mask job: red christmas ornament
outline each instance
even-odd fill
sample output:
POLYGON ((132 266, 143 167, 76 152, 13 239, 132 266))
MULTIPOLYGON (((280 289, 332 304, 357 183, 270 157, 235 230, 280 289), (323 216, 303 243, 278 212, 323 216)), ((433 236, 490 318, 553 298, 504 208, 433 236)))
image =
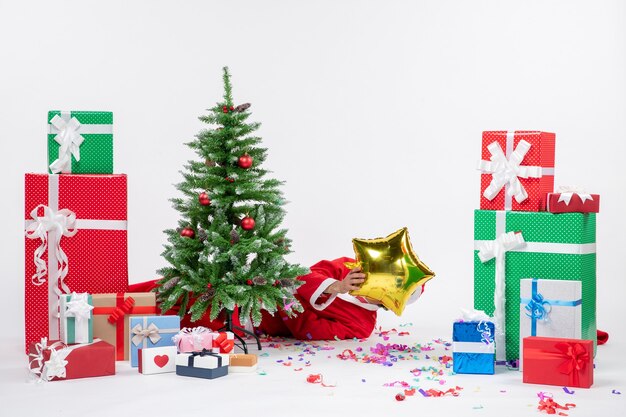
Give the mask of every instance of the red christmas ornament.
POLYGON ((273 285, 274 287, 278 287, 280 284, 281 283, 277 280, 275 281, 274 281, 273 285))
POLYGON ((225 179, 229 182, 233 183, 234 181, 235 180, 229 177, 225 177, 225 179))
POLYGON ((228 113, 228 111, 229 111, 227 106, 223 106, 223 113, 228 113))
POLYGON ((253 158, 247 154, 243 154, 245 155, 240 156, 238 160, 238 166, 242 168, 247 169, 251 167, 253 163, 253 158))
POLYGON ((200 192, 198 199, 200 204, 204 206, 207 206, 211 204, 211 201, 208 196, 206 192, 202 192, 201 194, 200 192))
POLYGON ((211 289, 212 288, 212 284, 211 283, 207 283, 206 287, 207 289, 211 289))
POLYGON ((235 109, 234 106, 231 105, 230 107, 230 111, 233 111, 235 109))
POLYGON ((253 281, 249 279, 246 281, 247 286, 248 285, 251 286, 253 285, 253 281))
POLYGON ((189 227, 184 227, 180 233, 180 236, 190 238, 194 239, 193 238, 195 237, 195 233, 194 230, 189 227))
POLYGON ((241 221, 241 225, 242 229, 247 230, 253 230, 255 226, 255 222, 254 219, 248 216, 245 216, 241 221))

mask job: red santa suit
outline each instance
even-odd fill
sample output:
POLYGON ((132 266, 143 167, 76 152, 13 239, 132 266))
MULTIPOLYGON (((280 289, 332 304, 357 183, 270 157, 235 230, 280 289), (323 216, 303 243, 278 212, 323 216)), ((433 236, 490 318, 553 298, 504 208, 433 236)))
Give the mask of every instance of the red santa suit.
MULTIPOLYGON (((363 297, 357 297, 347 294, 325 294, 324 291, 332 284, 345 278, 351 270, 345 266, 345 262, 355 262, 352 258, 343 257, 332 261, 324 260, 312 266, 309 274, 299 277, 303 283, 297 290, 295 296, 303 306, 305 311, 292 318, 288 318, 284 311, 272 316, 264 312, 262 322, 258 330, 270 335, 283 335, 305 340, 335 339, 366 338, 370 336, 376 324, 378 305, 370 303, 363 297)), ((423 285, 412 294, 409 303, 417 300, 423 291, 423 285)))

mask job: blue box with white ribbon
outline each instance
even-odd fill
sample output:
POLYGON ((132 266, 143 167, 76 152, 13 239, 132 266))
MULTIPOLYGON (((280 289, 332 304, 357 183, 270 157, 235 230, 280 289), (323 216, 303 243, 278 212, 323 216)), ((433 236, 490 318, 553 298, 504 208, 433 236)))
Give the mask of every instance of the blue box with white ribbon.
POLYGON ((130 362, 132 367, 139 367, 138 349, 144 349, 156 347, 175 346, 175 342, 171 339, 180 331, 180 316, 167 315, 169 316, 138 316, 130 317, 129 326, 130 335, 129 336, 130 362))
MULTIPOLYGON (((557 280, 549 279, 530 279, 520 279, 520 346, 522 346, 521 340, 529 336, 535 336, 577 339, 581 339, 582 331, 582 281, 557 280)), ((520 350, 520 359, 523 354, 520 350)))
POLYGON ((494 336, 495 332, 494 323, 487 321, 458 321, 453 324, 453 369, 455 373, 462 374, 494 374, 495 356, 495 347, 494 336))

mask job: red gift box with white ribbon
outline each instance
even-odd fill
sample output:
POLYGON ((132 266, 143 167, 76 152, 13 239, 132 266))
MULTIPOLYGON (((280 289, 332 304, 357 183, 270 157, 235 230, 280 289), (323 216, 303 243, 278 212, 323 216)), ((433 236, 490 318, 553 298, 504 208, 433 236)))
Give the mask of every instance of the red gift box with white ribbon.
POLYGON ((593 341, 588 340, 529 336, 523 339, 523 382, 528 383, 561 386, 588 388, 593 384, 593 341))
POLYGON ((547 211, 553 213, 566 213, 570 212, 589 213, 599 213, 600 195, 587 193, 584 189, 577 187, 573 187, 561 186, 556 192, 547 194, 547 211))
POLYGON ((477 167, 481 172, 481 187, 480 210, 499 210, 528 211, 532 212, 545 211, 547 193, 552 192, 554 188, 555 134, 538 131, 484 131, 482 137, 482 158, 477 167))
POLYGON ((26 347, 44 336, 54 340, 59 339, 59 295, 73 292, 82 293, 111 293, 126 292, 128 285, 127 250, 127 175, 68 175, 25 174, 25 337, 26 347))

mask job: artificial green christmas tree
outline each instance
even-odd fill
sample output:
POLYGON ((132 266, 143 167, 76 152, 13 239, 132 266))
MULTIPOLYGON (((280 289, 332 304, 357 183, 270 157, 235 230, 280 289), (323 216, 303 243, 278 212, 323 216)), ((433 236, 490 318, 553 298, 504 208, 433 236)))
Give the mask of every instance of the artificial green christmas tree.
POLYGON ((180 315, 191 314, 191 321, 199 320, 208 310, 212 321, 224 310, 229 316, 238 305, 241 321, 245 323, 251 316, 254 326, 260 323, 263 308, 272 314, 280 307, 293 303, 286 311, 289 316, 302 311, 302 307, 293 296, 294 289, 301 283, 296 277, 308 272, 300 266, 288 263, 284 258, 290 251, 291 242, 286 236, 287 230, 280 227, 285 213, 282 207, 285 203, 279 188, 283 182, 266 178, 268 171, 261 167, 266 157, 266 149, 259 147, 262 138, 252 135, 261 124, 248 121, 250 104, 234 105, 229 70, 225 67, 223 71, 224 99, 209 110, 209 114, 199 118, 210 126, 198 134, 195 140, 187 144, 198 153, 199 161, 189 161, 182 173, 184 180, 176 186, 185 197, 172 199, 174 208, 181 213, 178 230, 166 230, 168 242, 162 255, 170 265, 158 271, 163 277, 157 290, 162 310, 166 311, 176 304, 181 304, 180 315))

